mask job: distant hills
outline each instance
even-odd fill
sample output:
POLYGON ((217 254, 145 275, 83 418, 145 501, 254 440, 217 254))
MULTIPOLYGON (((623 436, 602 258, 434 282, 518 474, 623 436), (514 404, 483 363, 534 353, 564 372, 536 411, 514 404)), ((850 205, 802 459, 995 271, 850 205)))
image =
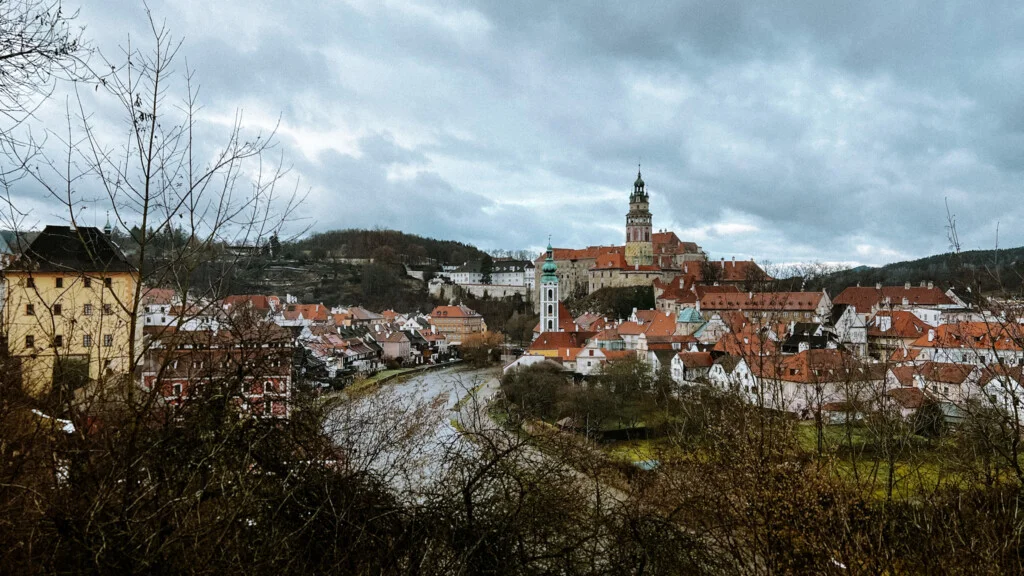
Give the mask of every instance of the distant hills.
POLYGON ((447 240, 439 240, 393 230, 369 230, 348 229, 317 233, 282 246, 285 258, 309 257, 314 260, 333 259, 374 259, 378 261, 396 261, 411 265, 420 265, 450 263, 462 263, 483 258, 486 253, 475 247, 465 243, 447 240))
POLYGON ((864 266, 823 275, 808 281, 807 289, 827 289, 829 294, 834 296, 845 287, 854 285, 893 284, 932 282, 943 288, 968 286, 983 293, 994 293, 1021 294, 1024 283, 1024 247, 994 250, 975 250, 958 253, 946 253, 909 261, 898 262, 879 267, 868 267, 864 266))

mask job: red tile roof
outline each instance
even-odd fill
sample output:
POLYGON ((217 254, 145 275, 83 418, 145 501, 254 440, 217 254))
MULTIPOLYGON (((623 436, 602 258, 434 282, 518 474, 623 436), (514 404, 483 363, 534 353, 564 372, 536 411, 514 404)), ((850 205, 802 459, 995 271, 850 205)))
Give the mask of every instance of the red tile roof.
POLYGON ((480 317, 476 312, 464 305, 458 305, 456 306, 437 306, 430 314, 431 318, 436 318, 440 317, 445 318, 463 318, 480 317))
POLYGON ((928 361, 919 366, 912 365, 892 367, 890 369, 897 381, 905 387, 916 386, 914 376, 919 375, 927 382, 936 382, 948 384, 961 384, 975 371, 975 366, 963 364, 933 362, 928 361))
POLYGON ((545 350, 556 350, 560 348, 582 348, 585 344, 595 333, 590 332, 545 332, 540 334, 528 348, 530 351, 545 350))
POLYGON ((899 338, 917 338, 926 334, 931 327, 909 311, 879 311, 874 316, 868 327, 867 335, 876 337, 899 338), (886 318, 890 318, 891 326, 886 330, 881 330, 879 325, 886 318))
POLYGON ((905 297, 908 305, 925 306, 948 305, 955 303, 939 289, 935 287, 909 287, 903 286, 884 286, 879 289, 875 287, 848 287, 835 297, 833 304, 845 304, 854 306, 857 312, 863 314, 871 313, 873 307, 885 306, 886 298, 892 306, 901 306, 905 297))
POLYGON ((700 299, 701 310, 746 310, 769 311, 815 311, 821 303, 824 296, 824 292, 762 292, 753 294, 743 293, 709 293, 700 299))
POLYGON ((709 368, 715 363, 710 352, 680 352, 676 355, 682 360, 683 364, 689 368, 709 368))
POLYGON ((1018 324, 1009 324, 978 322, 960 322, 941 325, 935 328, 934 340, 929 340, 929 334, 924 334, 910 345, 921 348, 958 348, 982 350, 1007 350, 1020 351, 1024 342, 1024 327, 1018 324))

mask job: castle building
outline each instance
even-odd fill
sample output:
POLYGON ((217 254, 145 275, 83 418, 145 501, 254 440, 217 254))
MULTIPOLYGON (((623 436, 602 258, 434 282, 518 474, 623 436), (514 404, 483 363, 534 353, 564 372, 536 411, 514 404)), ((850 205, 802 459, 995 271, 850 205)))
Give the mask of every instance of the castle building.
POLYGON ((603 287, 650 286, 656 280, 669 281, 681 273, 685 265, 695 269, 708 258, 701 247, 692 242, 683 242, 671 231, 653 231, 653 219, 649 207, 649 193, 639 170, 629 200, 629 211, 626 217, 625 244, 616 246, 592 246, 581 249, 555 248, 535 260, 537 296, 534 301, 539 305, 542 295, 541 288, 542 265, 549 256, 555 265, 554 276, 558 278, 559 298, 564 299, 573 296, 584 296, 603 287))

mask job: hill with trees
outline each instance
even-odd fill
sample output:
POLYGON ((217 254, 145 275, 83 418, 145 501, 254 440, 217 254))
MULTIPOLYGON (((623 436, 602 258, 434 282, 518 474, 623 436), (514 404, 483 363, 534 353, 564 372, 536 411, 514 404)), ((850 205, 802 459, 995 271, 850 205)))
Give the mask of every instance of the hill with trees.
POLYGON ((282 255, 288 259, 304 257, 316 260, 345 258, 350 259, 372 259, 387 262, 399 262, 411 265, 441 264, 445 263, 458 264, 474 260, 482 260, 487 254, 470 244, 448 240, 439 240, 393 230, 346 229, 317 233, 305 238, 283 244, 282 255))
POLYGON ((823 288, 833 295, 838 293, 845 287, 859 284, 865 286, 880 283, 888 285, 910 283, 932 282, 943 288, 962 286, 986 294, 1001 293, 1021 295, 1024 284, 1024 247, 994 250, 978 250, 940 254, 909 261, 896 262, 879 267, 862 267, 809 276, 805 289, 819 290, 823 288))

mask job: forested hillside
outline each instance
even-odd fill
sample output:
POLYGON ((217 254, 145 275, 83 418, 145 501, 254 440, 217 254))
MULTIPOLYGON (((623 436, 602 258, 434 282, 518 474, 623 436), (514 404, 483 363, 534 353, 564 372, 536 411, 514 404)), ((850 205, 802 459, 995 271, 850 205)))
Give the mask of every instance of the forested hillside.
POLYGON ((931 256, 911 261, 898 262, 875 268, 863 267, 831 273, 812 280, 808 284, 808 289, 827 289, 830 294, 836 294, 844 288, 858 284, 871 285, 876 283, 891 284, 933 282, 940 287, 961 286, 977 287, 984 293, 1006 292, 1010 294, 1021 294, 1024 281, 1024 247, 1006 249, 965 251, 958 254, 948 253, 931 256))
POLYGON ((372 258, 385 261, 396 261, 411 264, 445 263, 458 264, 483 258, 484 252, 473 246, 460 242, 428 238, 393 230, 370 230, 349 229, 318 233, 294 242, 286 243, 282 246, 284 256, 298 258, 305 256, 315 260, 326 258, 350 258, 365 259, 372 258))

